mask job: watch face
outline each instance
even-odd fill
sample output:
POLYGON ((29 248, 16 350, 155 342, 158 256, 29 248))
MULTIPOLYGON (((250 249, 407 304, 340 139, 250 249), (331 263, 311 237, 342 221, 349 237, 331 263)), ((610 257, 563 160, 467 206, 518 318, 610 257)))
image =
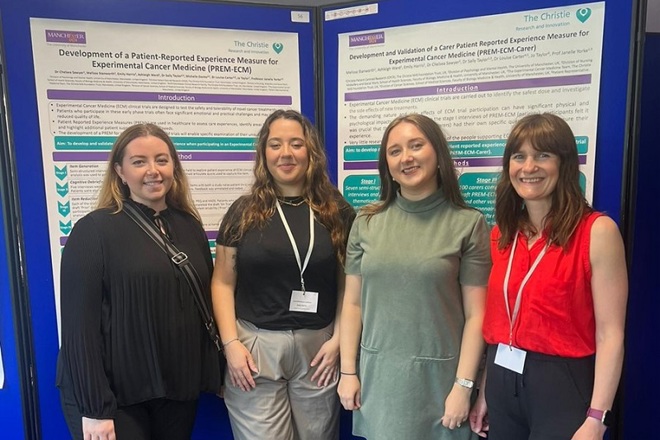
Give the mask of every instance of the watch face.
POLYGON ((456 379, 456 383, 457 383, 462 386, 469 389, 473 388, 474 384, 474 381, 468 379, 458 378, 456 379))
POLYGON ((610 411, 604 411, 603 419, 602 421, 604 425, 608 427, 612 426, 614 419, 613 413, 610 411))

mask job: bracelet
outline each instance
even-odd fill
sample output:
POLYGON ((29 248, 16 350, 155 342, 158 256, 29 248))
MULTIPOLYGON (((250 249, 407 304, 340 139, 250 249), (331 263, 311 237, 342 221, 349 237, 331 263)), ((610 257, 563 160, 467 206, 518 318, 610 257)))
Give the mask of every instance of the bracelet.
POLYGON ((238 338, 234 338, 227 342, 222 344, 223 348, 224 348, 230 344, 235 341, 237 341, 240 339, 238 338))
POLYGON ((357 373, 353 373, 341 372, 340 370, 340 374, 343 375, 353 376, 357 376, 357 373))

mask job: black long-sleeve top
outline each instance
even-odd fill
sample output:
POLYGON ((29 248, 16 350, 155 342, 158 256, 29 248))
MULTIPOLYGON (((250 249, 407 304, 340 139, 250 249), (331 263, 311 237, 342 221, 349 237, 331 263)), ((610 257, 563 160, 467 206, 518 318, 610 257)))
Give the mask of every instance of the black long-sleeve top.
MULTIPOLYGON (((207 334, 185 277, 158 245, 123 212, 113 214, 109 209, 101 209, 88 214, 76 223, 66 243, 61 260, 61 307, 62 341, 58 360, 57 385, 66 392, 72 392, 82 416, 99 419, 112 418, 116 407, 134 404, 156 398, 167 398, 175 400, 195 400, 202 391, 218 392, 221 384, 219 357, 207 334)), ((177 247, 188 255, 199 275, 210 304, 210 282, 212 262, 207 238, 199 222, 187 213, 170 208, 159 213, 167 226, 169 236, 177 247)), ((127 200, 153 217, 155 211, 127 200)))

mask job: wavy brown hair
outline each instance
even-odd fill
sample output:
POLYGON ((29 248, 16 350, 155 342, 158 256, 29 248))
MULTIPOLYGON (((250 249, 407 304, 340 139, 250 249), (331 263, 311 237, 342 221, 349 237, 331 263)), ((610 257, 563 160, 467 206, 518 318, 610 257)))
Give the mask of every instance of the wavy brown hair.
POLYGON ((275 213, 277 197, 281 195, 275 182, 267 167, 266 150, 271 125, 275 120, 284 119, 298 122, 302 127, 308 159, 308 163, 301 195, 314 212, 318 221, 330 232, 331 240, 339 261, 343 263, 345 256, 348 228, 339 212, 344 209, 351 209, 330 180, 327 170, 327 158, 317 130, 305 116, 295 110, 275 110, 265 121, 257 136, 254 175, 255 179, 250 192, 243 202, 239 213, 238 226, 233 222, 224 222, 220 234, 227 237, 229 242, 239 241, 247 231, 253 228, 263 228, 275 213))
POLYGON ((140 137, 154 136, 166 143, 174 166, 173 181, 172 186, 166 195, 166 203, 168 207, 172 207, 188 213, 201 222, 201 217, 196 209, 190 193, 190 189, 188 181, 171 138, 157 125, 149 123, 131 125, 121 133, 114 143, 110 153, 104 178, 98 197, 97 208, 108 208, 117 213, 122 210, 124 201, 130 198, 130 190, 128 186, 122 183, 121 177, 116 173, 115 164, 121 165, 124 157, 127 145, 134 140, 140 137))
POLYGON ((360 211, 360 215, 366 215, 368 220, 374 215, 382 211, 394 201, 401 185, 393 180, 387 161, 387 145, 389 136, 392 129, 401 123, 406 122, 414 125, 429 141, 436 153, 438 165, 437 181, 438 187, 443 191, 445 198, 457 207, 469 209, 461 193, 456 172, 447 141, 439 125, 429 117, 419 114, 407 114, 394 119, 387 127, 382 138, 378 158, 378 167, 380 179, 380 201, 366 206, 360 211))
POLYGON ((566 245, 582 217, 593 210, 585 198, 579 183, 579 158, 574 134, 568 124, 559 116, 549 113, 527 115, 515 124, 507 140, 503 157, 503 168, 496 189, 495 218, 501 232, 501 236, 498 242, 498 248, 503 249, 510 244, 519 230, 532 235, 538 233, 531 222, 523 200, 516 192, 509 177, 510 161, 512 155, 520 150, 524 142, 529 142, 534 149, 540 152, 548 152, 559 156, 559 175, 556 188, 552 194, 551 208, 544 220, 544 227, 552 243, 562 247, 566 245))

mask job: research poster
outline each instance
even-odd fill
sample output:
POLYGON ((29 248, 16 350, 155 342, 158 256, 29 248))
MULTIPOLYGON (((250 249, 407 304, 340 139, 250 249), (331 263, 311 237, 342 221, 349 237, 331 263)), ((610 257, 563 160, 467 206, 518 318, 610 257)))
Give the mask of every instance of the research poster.
POLYGON ((508 134, 516 120, 530 113, 551 112, 563 117, 574 131, 580 158, 582 183, 588 200, 592 198, 602 46, 605 4, 599 3, 527 11, 349 33, 339 35, 338 110, 338 179, 340 190, 353 206, 361 206, 378 199, 380 183, 377 170, 377 156, 382 135, 386 127, 395 117, 412 112, 426 114, 440 124, 448 140, 464 196, 469 204, 483 211, 490 223, 494 223, 494 190, 501 166, 501 159, 508 134))
POLYGON ((172 137, 190 182, 194 201, 200 213, 212 248, 220 221, 230 204, 248 189, 252 181, 255 137, 265 118, 278 107, 300 109, 300 80, 298 34, 291 33, 109 23, 31 18, 30 22, 48 215, 50 241, 58 320, 59 324, 59 267, 61 251, 75 222, 94 208, 107 163, 108 154, 117 135, 130 125, 140 122, 156 123, 172 137))

